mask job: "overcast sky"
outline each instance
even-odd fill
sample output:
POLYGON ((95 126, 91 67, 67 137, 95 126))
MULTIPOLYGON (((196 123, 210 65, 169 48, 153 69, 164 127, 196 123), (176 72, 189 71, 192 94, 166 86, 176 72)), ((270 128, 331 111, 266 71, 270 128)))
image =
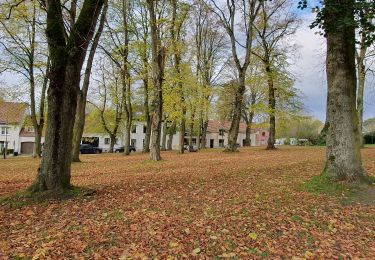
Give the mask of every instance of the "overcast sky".
MULTIPOLYGON (((325 55, 326 45, 325 38, 319 35, 315 31, 308 28, 315 15, 310 13, 306 13, 302 15, 303 21, 295 36, 295 43, 299 45, 298 56, 293 62, 292 70, 297 79, 296 83, 296 87, 302 91, 303 95, 303 99, 307 112, 317 118, 323 121, 325 120, 326 102, 327 88, 326 83, 325 64, 325 55)), ((367 81, 364 106, 364 119, 375 117, 375 96, 374 79, 370 74, 367 81)))

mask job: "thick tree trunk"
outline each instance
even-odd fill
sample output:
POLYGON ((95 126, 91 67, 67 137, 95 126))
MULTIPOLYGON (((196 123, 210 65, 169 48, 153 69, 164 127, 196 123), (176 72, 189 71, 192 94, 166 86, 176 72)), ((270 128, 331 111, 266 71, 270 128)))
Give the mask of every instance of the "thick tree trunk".
POLYGON ((149 101, 148 74, 147 64, 148 65, 147 57, 145 57, 143 63, 145 67, 145 76, 143 80, 144 94, 144 100, 143 107, 145 116, 146 124, 146 130, 144 142, 143 152, 145 153, 149 153, 150 152, 150 148, 151 128, 151 119, 149 105, 149 101))
POLYGON ((185 150, 184 148, 185 140, 186 125, 185 114, 186 116, 186 112, 184 109, 183 116, 183 120, 182 118, 180 126, 179 141, 179 151, 177 151, 181 154, 183 154, 185 150))
POLYGON ((110 136, 110 146, 108 152, 109 153, 113 153, 114 151, 114 147, 116 139, 116 135, 112 134, 110 136))
MULTIPOLYGON (((332 29, 327 31, 327 52, 326 65, 328 89, 327 118, 328 129, 327 138, 327 145, 326 166, 322 174, 336 180, 344 180, 350 182, 369 182, 368 177, 362 166, 360 150, 360 144, 358 132, 358 119, 356 109, 356 87, 355 48, 355 30, 353 26, 348 25, 341 28, 337 28, 337 23, 341 24, 343 21, 354 20, 353 15, 353 10, 348 9, 335 11, 331 9, 329 14, 331 18, 327 21, 327 25, 334 26, 335 30, 332 29)), ((346 0, 345 2, 348 6, 352 6, 354 0, 346 0)), ((331 0, 330 3, 341 4, 342 1, 336 0, 331 0)))
POLYGON ((246 134, 244 146, 251 146, 251 129, 252 123, 250 120, 247 124, 246 130, 246 134))
POLYGON ((233 111, 232 121, 231 126, 228 133, 228 146, 226 150, 226 151, 233 152, 237 151, 237 146, 236 146, 239 129, 240 120, 241 120, 243 101, 243 97, 245 90, 245 74, 242 70, 239 74, 239 77, 237 89, 235 95, 235 101, 233 111))
POLYGON ((46 33, 50 52, 51 66, 49 77, 50 81, 48 92, 48 122, 46 130, 46 137, 41 164, 35 181, 30 188, 33 192, 49 190, 62 190, 70 188, 72 148, 72 142, 74 121, 76 109, 80 78, 80 73, 85 56, 88 44, 92 37, 93 33, 103 2, 99 0, 85 0, 83 4, 79 18, 74 26, 67 42, 65 42, 65 34, 64 25, 60 1, 50 0, 47 4, 47 28, 46 33))
POLYGON ((201 149, 206 149, 207 139, 207 132, 208 124, 208 120, 206 120, 203 124, 201 142, 201 149))
POLYGON ((203 124, 203 115, 201 111, 199 117, 198 122, 199 120, 198 125, 197 140, 196 144, 198 149, 201 149, 201 139, 203 124))
POLYGON ((87 97, 88 90, 90 82, 91 71, 97 47, 103 30, 106 17, 107 10, 108 8, 108 4, 107 0, 104 0, 103 10, 101 14, 99 25, 92 44, 87 61, 82 88, 78 95, 77 100, 76 118, 75 119, 73 134, 73 138, 72 161, 75 162, 80 162, 79 156, 80 152, 80 146, 85 124, 85 112, 87 97))
POLYGON ((276 149, 275 145, 276 127, 276 119, 275 114, 276 106, 275 91, 273 77, 270 64, 268 60, 265 63, 266 72, 267 76, 268 88, 268 95, 269 93, 268 100, 269 120, 269 136, 266 150, 271 150, 276 149))
POLYGON ((152 131, 151 141, 150 158, 152 160, 157 161, 161 160, 160 151, 160 140, 162 116, 163 98, 162 87, 164 75, 165 48, 161 46, 161 43, 155 10, 155 2, 152 0, 147 0, 147 5, 149 13, 150 19, 151 36, 152 56, 152 73, 153 83, 155 90, 155 94, 153 100, 153 106, 152 125, 151 123, 152 131))
POLYGON ((164 151, 166 150, 167 133, 167 125, 166 118, 164 118, 163 128, 162 141, 161 150, 164 151))
POLYGON ((124 155, 130 155, 130 151, 131 137, 131 126, 132 120, 131 118, 127 116, 126 119, 124 133, 124 155))
POLYGON ((152 121, 150 115, 149 118, 146 119, 146 131, 145 135, 144 144, 143 152, 145 153, 149 153, 150 151, 150 147, 151 131, 151 123, 152 121))
POLYGON ((170 129, 168 137, 167 148, 168 150, 172 150, 173 138, 174 132, 175 134, 176 126, 176 121, 173 121, 172 125, 170 129))
POLYGON ((194 119, 195 115, 193 114, 192 113, 191 120, 191 121, 189 125, 189 145, 192 145, 192 141, 194 129, 194 119))
POLYGON ((366 76, 366 69, 364 61, 367 50, 364 39, 362 39, 360 51, 358 56, 357 57, 357 65, 358 83, 357 102, 358 124, 358 131, 361 148, 362 147, 364 146, 363 137, 363 106, 364 92, 366 76))
POLYGON ((42 151, 42 143, 41 141, 42 137, 43 125, 38 125, 36 128, 34 127, 35 138, 34 149, 33 153, 35 156, 36 157, 41 157, 42 151))

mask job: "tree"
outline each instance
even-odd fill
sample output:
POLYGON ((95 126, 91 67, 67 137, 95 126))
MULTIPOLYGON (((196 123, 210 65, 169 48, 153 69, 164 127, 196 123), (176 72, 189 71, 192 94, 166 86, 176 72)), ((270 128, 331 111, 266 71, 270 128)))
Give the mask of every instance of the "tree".
MULTIPOLYGON (((370 182, 369 178, 362 165, 360 149, 360 140, 358 131, 358 116, 356 108, 356 98, 357 82, 355 60, 355 31, 361 19, 361 11, 365 7, 373 7, 365 1, 345 0, 326 0, 323 7, 318 13, 316 21, 312 25, 312 27, 317 26, 323 29, 324 34, 327 40, 327 49, 326 66, 328 90, 327 99, 327 111, 326 118, 327 138, 326 136, 327 146, 326 164, 322 175, 330 178, 333 180, 346 181, 350 183, 365 182, 370 182)), ((366 41, 370 44, 373 40, 373 35, 374 29, 373 25, 369 24, 367 26, 372 33, 366 35, 366 41)), ((306 7, 307 4, 305 0, 302 7, 306 7)))
POLYGON ((159 1, 147 0, 147 7, 149 12, 150 22, 151 37, 152 61, 152 76, 153 84, 155 89, 154 94, 152 105, 153 109, 152 122, 151 126, 152 128, 152 133, 150 155, 150 159, 156 161, 161 160, 160 151, 160 139, 162 118, 163 112, 162 113, 163 101, 163 88, 162 90, 164 74, 165 55, 166 51, 164 46, 162 46, 160 32, 160 24, 159 26, 155 10, 157 8, 159 1))
POLYGON ((98 99, 101 104, 95 104, 95 102, 90 102, 96 109, 99 113, 100 123, 104 132, 110 136, 110 142, 109 153, 113 153, 115 145, 119 130, 121 130, 121 124, 123 121, 122 114, 123 116, 124 90, 122 82, 121 77, 122 72, 117 72, 120 70, 112 63, 109 67, 113 66, 111 70, 106 69, 102 63, 100 70, 101 81, 100 79, 97 92, 99 95, 98 99))
POLYGON ((206 148, 206 138, 211 100, 213 96, 213 86, 221 73, 223 68, 222 61, 226 58, 225 51, 226 45, 225 36, 220 26, 217 25, 213 15, 202 0, 198 0, 194 5, 192 18, 194 43, 193 51, 193 56, 195 56, 195 68, 198 90, 197 110, 198 118, 197 145, 198 149, 202 148, 206 148))
POLYGON ((275 111, 276 109, 276 99, 274 81, 274 74, 275 60, 281 55, 285 55, 285 50, 280 50, 281 41, 287 37, 295 33, 296 27, 295 25, 296 21, 296 16, 289 10, 292 8, 291 1, 287 0, 277 0, 270 2, 262 1, 259 19, 256 24, 255 22, 254 28, 256 32, 258 45, 257 51, 253 51, 253 54, 257 56, 263 63, 267 77, 268 87, 268 99, 269 121, 269 135, 267 147, 270 150, 275 149, 276 121, 275 111))
POLYGON ((63 16, 61 2, 57 0, 46 0, 45 5, 47 12, 46 24, 47 23, 46 33, 49 49, 49 54, 51 65, 49 73, 48 106, 48 122, 46 130, 43 154, 44 154, 36 179, 30 189, 35 192, 40 191, 51 190, 55 191, 69 189, 71 186, 70 180, 71 176, 71 157, 73 129, 82 65, 85 57, 87 48, 92 37, 103 4, 103 0, 84 0, 80 13, 77 19, 71 29, 69 35, 66 30, 63 16))
POLYGON ((95 55, 104 26, 106 18, 108 6, 108 0, 104 0, 103 10, 101 14, 98 28, 94 37, 86 64, 86 68, 84 74, 84 78, 81 90, 78 93, 76 114, 73 133, 73 139, 72 162, 80 162, 79 156, 80 150, 80 146, 85 124, 85 114, 88 90, 90 84, 91 72, 94 60, 95 55))
POLYGON ((210 6, 211 10, 216 14, 219 19, 220 23, 226 31, 230 39, 232 54, 238 75, 238 84, 236 84, 236 88, 233 113, 232 122, 228 135, 228 146, 227 150, 233 152, 237 150, 236 146, 239 129, 239 125, 242 114, 243 97, 245 90, 245 85, 246 73, 249 65, 252 48, 254 32, 254 23, 260 9, 262 0, 240 0, 242 1, 231 0, 227 1, 225 7, 219 7, 216 0, 210 0, 211 5, 210 6), (239 48, 244 52, 244 57, 242 62, 240 61, 239 48), (240 35, 239 31, 243 31, 245 35, 240 35), (241 43, 241 39, 245 39, 245 44, 241 43), (236 24, 240 24, 241 28, 237 28, 236 24))
POLYGON ((131 16, 134 29, 135 27, 134 33, 136 38, 135 45, 136 45, 137 57, 140 61, 138 66, 133 66, 140 68, 135 68, 136 72, 142 80, 143 86, 143 118, 146 123, 146 128, 143 151, 145 153, 149 153, 150 151, 151 126, 152 114, 151 115, 152 109, 150 106, 150 93, 152 92, 151 88, 149 70, 150 70, 150 50, 149 27, 149 21, 147 7, 142 0, 138 0, 134 5, 134 9, 138 11, 131 16))
POLYGON ((177 87, 179 94, 179 101, 181 109, 182 116, 181 117, 180 132, 179 139, 179 153, 183 154, 185 149, 184 148, 184 141, 186 129, 186 115, 187 111, 185 98, 184 91, 184 86, 181 75, 181 62, 182 58, 181 47, 181 41, 183 25, 186 20, 188 12, 187 6, 181 3, 176 0, 171 0, 172 15, 171 22, 171 28, 170 30, 172 51, 174 67, 174 72, 176 79, 175 89, 177 87))
POLYGON ((3 55, 1 61, 5 69, 15 72, 20 75, 28 81, 29 89, 30 115, 35 134, 35 141, 33 153, 33 157, 41 157, 41 139, 45 121, 44 117, 45 111, 45 96, 48 83, 48 72, 50 64, 48 57, 48 52, 42 33, 45 28, 38 19, 39 15, 43 17, 43 12, 38 6, 37 1, 31 1, 30 3, 22 2, 13 9, 12 15, 8 19, 0 17, 0 27, 2 34, 0 44, 3 55), (42 78, 40 85, 38 82, 38 77, 42 78))

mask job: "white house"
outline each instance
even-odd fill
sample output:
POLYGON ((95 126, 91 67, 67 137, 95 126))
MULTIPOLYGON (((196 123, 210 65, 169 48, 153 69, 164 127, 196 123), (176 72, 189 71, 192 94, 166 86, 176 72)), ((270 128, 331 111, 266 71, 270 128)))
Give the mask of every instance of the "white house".
POLYGON ((28 137, 25 130, 23 126, 25 120, 28 115, 28 104, 24 103, 8 102, 0 102, 0 150, 2 154, 4 148, 6 147, 9 153, 15 152, 20 154, 23 153, 32 153, 33 147, 34 146, 29 144, 34 141, 34 137, 28 137))
MULTIPOLYGON (((218 148, 225 147, 228 143, 228 133, 231 125, 231 121, 220 121, 210 120, 208 124, 206 140, 206 148, 218 148)), ((133 126, 131 132, 131 144, 135 147, 138 152, 143 150, 146 131, 146 124, 143 122, 133 122, 133 126)), ((102 148, 104 153, 109 150, 110 142, 109 135, 98 133, 84 133, 82 141, 93 144, 94 146, 102 148)), ((250 138, 251 138, 251 146, 261 146, 267 144, 269 134, 267 130, 256 128, 251 130, 250 138)), ((243 122, 240 122, 239 132, 237 140, 238 146, 243 146, 246 138, 246 129, 247 125, 243 122)), ((172 144, 172 149, 175 150, 179 149, 179 131, 173 135, 172 144)), ((124 134, 120 131, 114 148, 124 146, 124 134)), ((192 136, 192 144, 197 145, 197 136, 192 136)), ((188 132, 185 135, 185 144, 188 144, 188 132)), ((161 135, 163 135, 163 126, 161 135)))

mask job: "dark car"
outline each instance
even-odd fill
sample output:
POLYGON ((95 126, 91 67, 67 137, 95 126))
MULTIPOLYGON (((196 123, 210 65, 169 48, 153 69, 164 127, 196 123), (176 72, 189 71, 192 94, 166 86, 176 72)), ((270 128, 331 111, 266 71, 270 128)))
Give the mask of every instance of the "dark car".
POLYGON ((98 154, 102 153, 102 149, 95 147, 91 146, 93 145, 87 144, 81 144, 80 147, 80 153, 83 154, 98 154))
MULTIPOLYGON (((123 153, 124 151, 124 146, 122 146, 117 148, 113 151, 116 153, 123 153)), ((129 151, 132 152, 136 152, 136 150, 135 146, 131 145, 129 147, 129 151)))

